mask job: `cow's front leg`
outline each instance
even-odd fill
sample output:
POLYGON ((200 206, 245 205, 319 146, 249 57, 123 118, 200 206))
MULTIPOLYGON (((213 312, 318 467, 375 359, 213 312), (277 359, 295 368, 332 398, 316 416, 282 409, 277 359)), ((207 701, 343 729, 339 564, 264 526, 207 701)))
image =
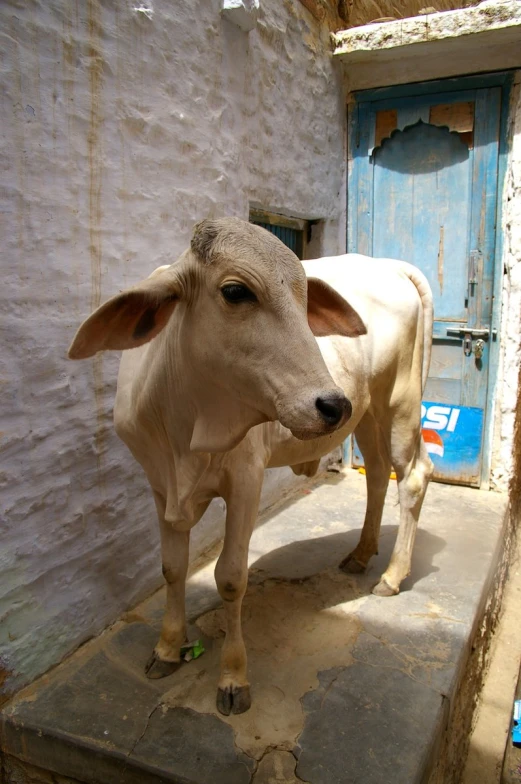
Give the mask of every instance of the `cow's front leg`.
MULTIPOLYGON (((162 496, 156 493, 154 495, 159 520, 161 539, 162 569, 166 584, 166 606, 159 640, 145 667, 145 672, 149 678, 158 679, 172 674, 181 664, 180 647, 186 640, 185 599, 185 586, 188 564, 190 530, 177 530, 176 526, 165 520, 165 502, 162 496)), ((201 517, 207 505, 205 503, 193 524, 201 517)), ((180 521, 180 527, 187 528, 186 521, 180 521)))
POLYGON ((391 468, 391 461, 389 455, 389 449, 381 432, 379 425, 370 413, 366 413, 355 430, 355 436, 363 456, 365 465, 367 493, 367 502, 365 518, 360 539, 356 547, 340 564, 340 568, 349 573, 360 573, 364 572, 372 556, 377 554, 381 523, 386 493, 388 487, 391 468))
POLYGON ((390 596, 399 592, 401 582, 410 574, 412 553, 420 512, 427 487, 433 472, 433 465, 427 452, 420 430, 419 406, 417 406, 418 411, 411 415, 408 423, 405 417, 393 423, 391 446, 392 458, 397 476, 400 507, 400 521, 397 538, 389 564, 379 583, 373 589, 373 593, 380 596, 390 596))
POLYGON ((262 484, 263 468, 240 478, 235 477, 230 491, 225 498, 227 504, 226 527, 223 549, 216 565, 215 578, 220 595, 223 600, 226 624, 226 633, 221 654, 221 670, 217 698, 217 708, 224 715, 243 713, 249 709, 251 702, 250 689, 247 677, 247 659, 241 625, 241 610, 243 597, 246 591, 248 576, 248 551, 250 538, 257 515, 262 484))

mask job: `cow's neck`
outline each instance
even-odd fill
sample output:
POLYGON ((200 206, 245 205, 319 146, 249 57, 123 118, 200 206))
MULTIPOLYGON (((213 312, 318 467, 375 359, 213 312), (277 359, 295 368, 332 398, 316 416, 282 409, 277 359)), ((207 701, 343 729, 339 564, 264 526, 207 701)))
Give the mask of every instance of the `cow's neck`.
POLYGON ((242 440, 251 427, 265 420, 264 416, 232 396, 230 391, 204 373, 204 369, 195 369, 175 329, 167 329, 150 344, 150 352, 142 378, 139 395, 143 396, 144 406, 139 406, 148 420, 153 411, 154 429, 163 445, 162 452, 168 453, 167 464, 161 471, 166 488, 167 500, 166 519, 172 521, 180 516, 187 521, 193 518, 199 505, 213 495, 220 495, 213 472, 208 469, 242 440))

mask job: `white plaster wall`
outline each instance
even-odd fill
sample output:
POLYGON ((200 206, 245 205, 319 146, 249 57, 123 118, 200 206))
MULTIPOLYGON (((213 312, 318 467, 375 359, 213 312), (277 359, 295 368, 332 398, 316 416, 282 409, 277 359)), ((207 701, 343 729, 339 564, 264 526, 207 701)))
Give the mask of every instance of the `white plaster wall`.
POLYGON ((514 427, 520 391, 518 387, 521 362, 521 71, 517 73, 511 97, 509 124, 510 151, 503 200, 503 266, 504 270, 502 298, 501 358, 496 398, 496 421, 492 468, 492 482, 499 489, 505 489, 511 476, 513 465, 513 447, 514 427))
MULTIPOLYGON (((327 33, 318 34, 315 21, 296 0, 262 0, 259 24, 249 35, 219 17, 220 0, 154 0, 152 15, 134 11, 131 0, 45 0, 5 0, 1 5, 2 138, 0 163, 4 187, 2 208, 1 364, 0 679, 5 694, 36 677, 160 583, 160 561, 153 507, 142 473, 113 433, 111 415, 118 359, 114 354, 77 364, 66 361, 66 349, 77 326, 101 301, 145 276, 158 264, 173 260, 187 246, 194 223, 204 217, 235 214, 247 218, 249 202, 298 216, 325 220, 313 251, 332 255, 344 249, 344 104, 341 80, 331 59, 327 33)), ((214 541, 223 513, 218 503, 196 530, 193 556, 214 541)), ((288 472, 271 472, 265 503, 290 482, 288 472)))

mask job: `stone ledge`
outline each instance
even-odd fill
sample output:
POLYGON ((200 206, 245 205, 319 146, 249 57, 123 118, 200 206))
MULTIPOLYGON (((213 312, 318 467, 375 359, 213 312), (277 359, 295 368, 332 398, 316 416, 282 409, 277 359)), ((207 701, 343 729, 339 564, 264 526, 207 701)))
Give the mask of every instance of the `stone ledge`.
MULTIPOLYGON (((425 45, 457 42, 459 47, 465 38, 471 39, 473 45, 489 45, 493 43, 519 42, 521 34, 521 3, 517 0, 487 0, 478 6, 454 11, 441 12, 388 22, 373 24, 342 31, 332 35, 335 56, 346 63, 366 61, 392 56, 395 51, 414 46, 415 55, 421 53, 425 45)), ((519 61, 521 65, 521 44, 519 50, 519 61)))

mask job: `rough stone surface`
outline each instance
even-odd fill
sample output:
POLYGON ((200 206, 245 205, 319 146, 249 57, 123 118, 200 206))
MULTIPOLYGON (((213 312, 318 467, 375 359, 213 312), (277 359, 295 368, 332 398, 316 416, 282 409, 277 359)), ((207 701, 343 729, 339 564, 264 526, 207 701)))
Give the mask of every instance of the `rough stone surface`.
POLYGON ((493 479, 498 486, 504 488, 513 474, 515 458, 514 439, 514 432, 521 391, 519 384, 521 368, 521 72, 518 72, 512 93, 509 123, 509 133, 510 147, 503 201, 503 255, 504 265, 501 339, 502 351, 500 376, 497 387, 497 418, 496 431, 497 437, 494 450, 493 469, 493 479))
POLYGON ((254 767, 254 761, 245 755, 237 752, 233 742, 233 731, 216 717, 202 714, 185 708, 176 708, 155 711, 149 720, 145 732, 133 749, 133 754, 149 766, 159 771, 176 774, 180 781, 189 781, 195 784, 207 784, 211 782, 218 784, 249 784, 254 767))
POLYGON ((487 0, 474 7, 417 16, 412 18, 362 26, 332 34, 336 46, 335 53, 341 55, 365 51, 374 51, 448 39, 458 39, 467 35, 474 35, 489 31, 519 27, 521 23, 521 8, 516 0, 487 0))
POLYGON ((256 26, 259 9, 259 0, 223 0, 221 13, 227 20, 236 25, 245 32, 250 32, 256 26))
MULTIPOLYGON (((365 481, 359 473, 347 470, 284 504, 274 516, 262 518, 252 538, 250 584, 244 601, 243 624, 253 701, 250 711, 239 716, 221 717, 215 706, 223 623, 222 608, 214 586, 215 559, 200 564, 188 582, 187 601, 190 640, 201 636, 207 652, 164 680, 150 681, 144 676, 143 667, 158 634, 163 590, 125 615, 123 620, 17 696, 0 714, 0 749, 28 764, 92 784, 158 784, 163 781, 198 782, 215 781, 309 783, 362 780, 395 784, 428 780, 446 736, 455 737, 450 725, 464 683, 471 699, 476 669, 466 676, 472 642, 477 640, 477 659, 482 662, 482 640, 487 634, 491 584, 500 572, 506 496, 440 484, 429 487, 416 541, 412 571, 396 597, 380 598, 370 593, 389 558, 395 540, 398 515, 395 483, 391 483, 385 510, 379 552, 365 574, 354 577, 338 570, 339 561, 356 545, 365 504, 365 481)), ((441 776, 433 782, 450 782, 441 776)))
MULTIPOLYGON (((330 55, 328 35, 299 3, 262 2, 256 29, 247 35, 220 16, 221 1, 160 3, 54 0, 48 2, 7 0, 2 5, 2 120, 4 135, 0 155, 5 200, 2 205, 2 331, 0 403, 1 418, 0 679, 5 696, 43 672, 161 584, 159 542, 152 499, 142 473, 113 432, 111 417, 118 358, 110 355, 75 364, 66 359, 66 350, 79 323, 103 300, 144 277, 160 263, 171 262, 187 246, 194 223, 204 217, 235 214, 247 219, 250 204, 324 221, 309 245, 313 255, 335 254, 344 248, 344 112, 342 81, 330 55)), ((223 505, 216 503, 194 531, 192 553, 194 557, 220 537, 223 505)), ((289 470, 271 472, 264 504, 294 481, 289 470)))
POLYGON ((320 687, 303 700, 304 710, 309 713, 304 730, 299 740, 298 762, 296 772, 299 777, 314 784, 329 784, 333 781, 341 782, 349 771, 348 780, 359 781, 365 784, 381 784, 385 782, 406 782, 410 784, 421 784, 432 758, 437 736, 445 718, 444 698, 440 693, 409 677, 402 671, 384 665, 378 668, 368 665, 357 664, 338 672, 333 670, 320 674, 320 687), (318 734, 321 742, 315 742, 318 734))
POLYGON ((253 784, 299 784, 303 780, 296 776, 295 770, 296 764, 296 758, 292 753, 285 751, 269 751, 262 759, 259 764, 253 779, 253 784))
POLYGON ((82 784, 76 780, 46 771, 24 763, 11 756, 5 755, 0 762, 0 770, 4 777, 1 781, 7 781, 11 784, 82 784))

